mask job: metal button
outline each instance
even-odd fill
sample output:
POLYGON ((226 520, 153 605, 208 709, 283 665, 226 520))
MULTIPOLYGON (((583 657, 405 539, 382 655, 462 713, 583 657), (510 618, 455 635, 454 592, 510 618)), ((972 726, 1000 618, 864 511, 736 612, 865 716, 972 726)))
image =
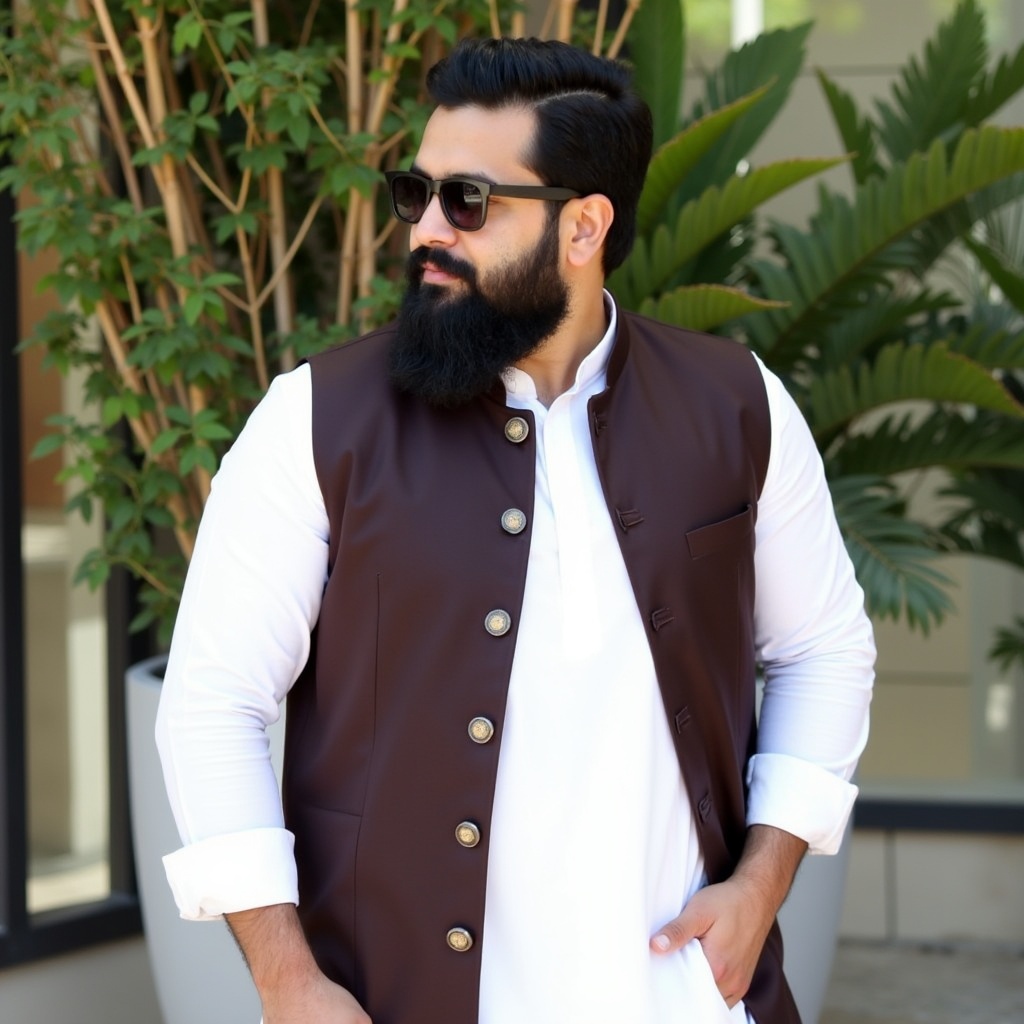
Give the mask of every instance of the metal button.
POLYGON ((504 609, 494 609, 488 613, 485 619, 485 628, 490 635, 495 636, 501 636, 508 632, 511 627, 511 617, 504 609))
POLYGON ((510 441, 517 444, 525 440, 529 433, 529 425, 526 419, 519 416, 515 416, 508 420, 505 426, 504 430, 506 438, 510 441))
POLYGON ((493 737, 495 730, 492 721, 485 717, 479 716, 474 718, 469 722, 468 731, 470 737, 475 743, 482 744, 488 743, 493 737))
POLYGON ((527 518, 524 512, 516 508, 509 508, 501 515, 501 523, 502 527, 507 533, 515 535, 520 533, 525 529, 527 522, 527 518))
POLYGON ((481 833, 479 828, 474 822, 466 820, 460 823, 456 826, 455 835, 458 842, 462 847, 471 848, 477 846, 481 838, 481 833))
POLYGON ((450 948, 457 952, 466 952, 470 950, 474 943, 473 937, 467 929, 462 927, 452 927, 447 933, 447 943, 450 948))

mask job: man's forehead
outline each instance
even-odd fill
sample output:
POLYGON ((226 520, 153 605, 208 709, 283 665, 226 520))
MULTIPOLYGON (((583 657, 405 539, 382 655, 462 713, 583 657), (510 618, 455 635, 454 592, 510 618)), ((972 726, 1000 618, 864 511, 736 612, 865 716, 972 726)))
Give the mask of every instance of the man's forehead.
POLYGON ((506 180, 509 172, 528 172, 524 158, 531 147, 535 123, 532 112, 519 106, 489 109, 473 106, 455 108, 437 107, 429 119, 415 161, 414 169, 430 177, 469 176, 495 182, 506 180))

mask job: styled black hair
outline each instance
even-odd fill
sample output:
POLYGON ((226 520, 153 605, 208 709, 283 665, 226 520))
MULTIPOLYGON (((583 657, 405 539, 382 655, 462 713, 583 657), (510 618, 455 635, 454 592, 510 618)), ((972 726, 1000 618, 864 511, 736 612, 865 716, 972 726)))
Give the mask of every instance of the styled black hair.
POLYGON ((636 233, 636 209, 652 150, 652 122, 649 107, 632 89, 631 72, 625 65, 560 42, 531 39, 463 39, 427 73, 426 85, 432 98, 441 107, 452 109, 474 105, 487 109, 521 106, 535 111, 538 127, 524 161, 544 184, 572 188, 583 195, 599 193, 608 197, 614 207, 614 219, 605 243, 602 266, 606 274, 618 267, 630 252, 636 233))

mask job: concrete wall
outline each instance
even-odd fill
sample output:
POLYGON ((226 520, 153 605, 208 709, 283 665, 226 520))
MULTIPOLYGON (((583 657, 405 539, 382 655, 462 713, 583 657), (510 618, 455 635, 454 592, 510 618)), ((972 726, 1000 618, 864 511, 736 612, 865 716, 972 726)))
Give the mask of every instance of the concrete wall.
POLYGON ((24 967, 10 968, 0 971, 0 1020, 5 1024, 162 1024, 144 941, 135 939, 102 946, 70 955, 42 961, 24 967))

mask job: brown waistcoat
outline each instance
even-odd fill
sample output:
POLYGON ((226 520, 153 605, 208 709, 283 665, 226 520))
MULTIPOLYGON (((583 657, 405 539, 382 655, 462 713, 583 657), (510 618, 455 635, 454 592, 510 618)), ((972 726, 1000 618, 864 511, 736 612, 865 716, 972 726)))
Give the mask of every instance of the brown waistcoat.
MULTIPOLYGON (((501 513, 513 507, 532 519, 535 459, 532 416, 506 408, 502 389, 457 411, 438 411, 393 390, 386 380, 389 328, 312 359, 314 458, 330 521, 329 576, 309 664, 289 697, 284 789, 287 826, 295 833, 302 923, 322 969, 358 996, 376 1024, 474 1024, 477 1014, 490 819, 505 703, 525 582, 531 528, 512 535, 501 528, 501 513), (494 608, 508 612, 512 628, 498 637, 485 630, 485 619, 494 608), (461 846, 454 831, 465 820, 477 824, 481 837, 477 846, 461 846), (490 741, 471 738, 468 723, 482 717, 494 725, 490 741), (531 429, 524 440, 509 440, 505 425, 519 415, 531 429), (451 928, 466 929, 473 945, 458 952, 446 940, 451 928)), ((761 374, 742 346, 622 314, 605 390, 589 402, 589 419, 601 484, 642 616, 711 882, 727 878, 744 841, 744 766, 754 748, 753 552, 755 512, 769 457, 770 423, 761 374)), ((746 1001, 759 1024, 794 1024, 799 1020, 781 972, 781 941, 773 930, 746 1001)), ((568 922, 538 922, 538 942, 555 942, 568 922)))

